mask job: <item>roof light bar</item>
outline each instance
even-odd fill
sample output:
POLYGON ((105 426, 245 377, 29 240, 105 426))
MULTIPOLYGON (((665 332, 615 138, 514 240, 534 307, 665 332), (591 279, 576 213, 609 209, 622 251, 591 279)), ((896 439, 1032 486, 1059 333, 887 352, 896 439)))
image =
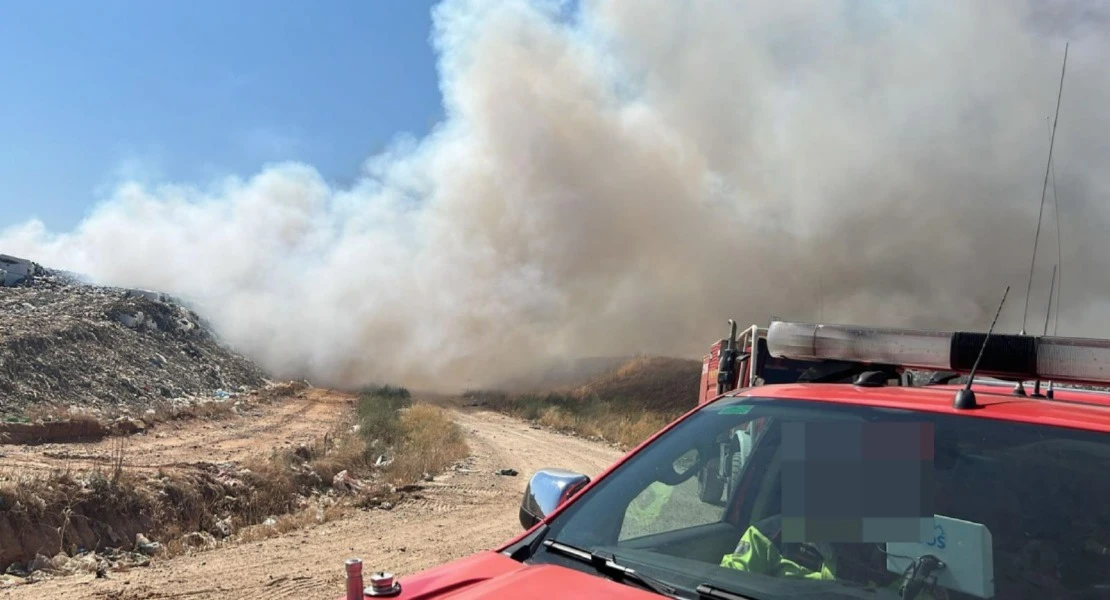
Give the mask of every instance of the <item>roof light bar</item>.
MULTIPOLYGON (((839 360, 968 373, 971 369, 987 335, 975 332, 939 331, 776 321, 770 325, 767 334, 768 350, 773 357, 806 360, 839 360)), ((977 374, 1007 379, 1030 380, 1035 379, 1088 384, 1110 384, 1110 340, 1045 336, 1029 336, 996 333, 990 336, 977 374)))
POLYGON ((1098 339, 1045 336, 1040 338, 1037 350, 1037 371, 1044 379, 1062 382, 1087 383, 1103 383, 1110 382, 1110 340, 1098 339))

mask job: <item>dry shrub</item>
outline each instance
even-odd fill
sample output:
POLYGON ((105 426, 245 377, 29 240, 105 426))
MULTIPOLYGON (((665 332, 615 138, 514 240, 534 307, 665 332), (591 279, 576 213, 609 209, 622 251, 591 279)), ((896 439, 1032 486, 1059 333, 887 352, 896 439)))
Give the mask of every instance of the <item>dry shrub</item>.
POLYGON ((368 442, 372 449, 376 446, 388 447, 397 444, 404 437, 400 425, 400 410, 412 405, 410 392, 404 388, 385 385, 366 388, 359 395, 357 410, 359 430, 360 435, 368 442))
MULTIPOLYGON (((344 470, 360 475, 369 472, 373 461, 368 442, 361 436, 348 433, 329 437, 324 443, 316 444, 310 449, 309 462, 312 469, 320 478, 322 483, 329 484, 339 472, 344 470)), ((349 432, 351 427, 347 426, 344 431, 349 432)))
POLYGON ((412 483, 420 480, 425 473, 434 474, 439 472, 468 455, 469 451, 463 431, 450 417, 444 409, 427 404, 419 403, 406 410, 399 418, 399 427, 402 433, 402 440, 397 450, 397 457, 389 469, 390 477, 397 483, 412 483))
POLYGON ((295 473, 283 455, 279 454, 267 459, 256 459, 243 464, 251 472, 242 478, 247 485, 245 491, 239 495, 237 521, 241 524, 252 524, 261 522, 270 516, 286 514, 295 508, 298 489, 295 473))
POLYGON ((389 479, 396 484, 415 483, 426 473, 435 474, 469 454, 463 432, 451 419, 448 412, 442 408, 422 402, 413 405, 408 389, 378 385, 362 391, 353 421, 344 421, 325 439, 299 450, 301 459, 318 475, 322 484, 329 485, 335 475, 344 469, 357 478, 373 473, 376 459, 383 454, 393 458, 387 470, 389 479))

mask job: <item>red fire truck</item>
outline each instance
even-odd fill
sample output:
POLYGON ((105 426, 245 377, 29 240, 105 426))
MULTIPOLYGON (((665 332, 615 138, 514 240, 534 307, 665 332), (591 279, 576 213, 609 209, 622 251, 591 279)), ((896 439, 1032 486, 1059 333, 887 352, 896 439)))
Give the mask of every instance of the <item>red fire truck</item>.
POLYGON ((1061 387, 1065 384, 1110 386, 1110 340, 964 332, 946 332, 773 321, 767 329, 753 328, 737 338, 735 331, 707 357, 703 393, 718 371, 720 389, 594 478, 560 469, 541 469, 529 479, 518 514, 524 532, 500 547, 395 580, 389 573, 375 572, 366 586, 357 560, 348 561, 348 598, 677 598, 716 600, 795 598, 1110 598, 1110 456, 1110 392, 1061 387), (920 370, 935 375, 917 380, 909 375, 920 370), (721 461, 729 461, 728 477, 722 477, 721 461), (706 473, 720 477, 706 485, 706 473))

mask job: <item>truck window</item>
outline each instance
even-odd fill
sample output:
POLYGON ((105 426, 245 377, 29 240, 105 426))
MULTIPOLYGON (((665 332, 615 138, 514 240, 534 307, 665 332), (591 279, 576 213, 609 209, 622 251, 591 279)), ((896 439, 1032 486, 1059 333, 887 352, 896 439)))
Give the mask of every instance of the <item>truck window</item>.
MULTIPOLYGON (((932 553, 950 561, 949 574, 939 573, 936 582, 954 598, 1001 598, 1097 596, 1110 581, 1110 518, 1110 481, 1103 475, 1110 466, 1110 440, 1105 434, 1040 424, 1001 421, 990 418, 815 402, 737 398, 710 404, 642 450, 550 523, 549 538, 582 548, 614 554, 620 563, 689 591, 705 582, 763 599, 838 592, 826 586, 878 586, 872 598, 899 598, 895 590, 907 566, 932 553), (795 577, 790 569, 743 568, 747 540, 770 540, 798 523, 798 499, 809 495, 797 482, 807 463, 820 476, 835 474, 822 493, 808 499, 813 514, 803 518, 816 546, 839 561, 831 579, 795 577), (930 455, 891 463, 883 453, 862 460, 854 471, 827 459, 856 445, 877 426, 884 431, 930 431, 930 455), (704 465, 720 456, 718 442, 759 424, 750 451, 736 453, 741 466, 722 502, 708 502, 698 492, 698 474, 704 465), (840 438, 826 436, 826 454, 798 459, 797 427, 840 431, 840 438), (831 516, 870 525, 869 532, 831 537, 811 527, 831 516), (875 528, 876 519, 897 519, 897 526, 875 528), (907 539, 906 522, 917 527, 907 539)), ((782 537, 782 544, 805 544, 782 537)), ((542 550, 533 560, 547 560, 542 550)))
MULTIPOLYGON (((699 496, 696 478, 692 478, 673 486, 659 481, 652 482, 629 503, 625 511, 619 541, 649 535, 662 533, 720 521, 724 509, 722 505, 705 502, 699 496)), ((694 467, 697 456, 696 450, 691 450, 675 461, 676 470, 683 470, 694 467)))

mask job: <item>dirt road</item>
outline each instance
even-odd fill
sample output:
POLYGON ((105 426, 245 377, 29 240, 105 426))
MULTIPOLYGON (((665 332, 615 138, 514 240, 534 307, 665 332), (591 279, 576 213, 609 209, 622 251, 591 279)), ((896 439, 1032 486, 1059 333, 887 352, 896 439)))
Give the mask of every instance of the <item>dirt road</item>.
MULTIPOLYGON (((111 575, 109 579, 95 579, 92 575, 62 578, 0 591, 0 599, 81 598, 128 600, 164 598, 335 598, 343 596, 343 560, 354 555, 363 558, 366 571, 385 569, 404 575, 498 545, 520 531, 516 510, 529 473, 546 466, 566 467, 594 476, 619 457, 620 452, 606 445, 536 429, 516 419, 488 412, 455 412, 455 417, 467 433, 472 455, 469 470, 450 472, 425 485, 423 499, 407 502, 391 511, 361 511, 343 520, 326 523, 260 542, 233 545, 155 563, 149 567, 111 575), (511 467, 522 474, 516 477, 497 476, 495 470, 511 467)), ((233 459, 243 444, 268 443, 243 441, 242 436, 270 436, 269 443, 284 442, 301 424, 285 427, 265 428, 254 432, 214 430, 210 442, 217 453, 233 459)), ((342 398, 320 399, 315 403, 289 407, 286 417, 306 421, 342 398)), ((168 438, 164 446, 152 445, 149 462, 174 461, 197 453, 180 451, 168 438)))
POLYGON ((264 455, 274 448, 311 441, 330 429, 345 406, 354 400, 351 395, 320 388, 314 388, 274 404, 259 406, 244 414, 213 421, 195 420, 159 424, 151 434, 124 438, 109 438, 92 444, 56 443, 31 446, 0 446, 0 456, 4 471, 20 472, 65 469, 82 470, 111 464, 117 444, 123 443, 124 465, 130 469, 153 469, 186 465, 200 461, 212 463, 241 460, 252 455, 264 455))

